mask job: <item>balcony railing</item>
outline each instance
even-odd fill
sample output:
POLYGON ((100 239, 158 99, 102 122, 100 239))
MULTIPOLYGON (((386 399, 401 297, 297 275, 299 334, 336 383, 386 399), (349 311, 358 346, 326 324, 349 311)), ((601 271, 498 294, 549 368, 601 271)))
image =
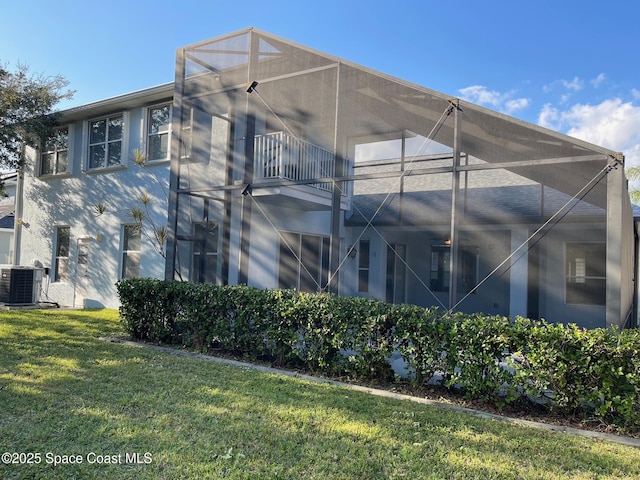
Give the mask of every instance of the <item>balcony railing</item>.
MULTIPOLYGON (((255 136, 254 152, 255 158, 254 174, 255 178, 276 178, 300 181, 322 178, 333 177, 334 173, 334 154, 315 145, 298 139, 283 132, 255 136)), ((332 191, 332 182, 309 184, 315 188, 325 191, 332 191)))

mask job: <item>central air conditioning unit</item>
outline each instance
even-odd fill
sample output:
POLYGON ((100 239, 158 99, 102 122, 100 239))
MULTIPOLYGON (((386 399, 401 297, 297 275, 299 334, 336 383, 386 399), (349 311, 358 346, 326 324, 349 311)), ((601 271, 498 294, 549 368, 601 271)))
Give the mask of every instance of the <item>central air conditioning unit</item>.
POLYGON ((15 305, 32 305, 38 303, 39 299, 39 294, 42 283, 43 269, 31 267, 9 266, 0 268, 0 303, 15 305))

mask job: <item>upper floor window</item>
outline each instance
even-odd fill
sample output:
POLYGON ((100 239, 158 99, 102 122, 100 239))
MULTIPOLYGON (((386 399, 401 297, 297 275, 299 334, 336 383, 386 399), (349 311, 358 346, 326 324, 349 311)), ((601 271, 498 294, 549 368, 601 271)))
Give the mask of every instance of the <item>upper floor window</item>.
POLYGON ((56 130, 53 137, 48 140, 44 145, 41 157, 40 171, 40 175, 48 175, 64 173, 68 172, 69 144, 69 127, 63 127, 56 130))
POLYGON ((191 157, 193 138, 193 123, 194 109, 185 107, 183 110, 182 131, 181 137, 180 156, 181 159, 188 159, 191 157))
POLYGON ((124 126, 124 115, 117 115, 95 120, 89 122, 89 151, 88 168, 92 169, 105 168, 115 166, 122 165, 124 126))
POLYGON ((171 127, 171 104, 152 107, 147 110, 147 156, 149 161, 169 160, 170 137, 171 127))

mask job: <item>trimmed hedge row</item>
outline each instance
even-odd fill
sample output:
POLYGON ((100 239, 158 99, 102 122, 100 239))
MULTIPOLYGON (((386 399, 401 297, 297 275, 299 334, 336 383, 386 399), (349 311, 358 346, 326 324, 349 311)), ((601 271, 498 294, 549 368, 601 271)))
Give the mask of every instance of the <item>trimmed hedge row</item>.
POLYGON ((491 402, 499 406, 527 399, 537 401, 556 411, 594 415, 611 424, 634 430, 640 427, 640 334, 637 330, 581 329, 573 325, 559 325, 519 318, 512 322, 505 317, 461 314, 447 315, 435 308, 391 304, 362 298, 303 293, 290 290, 263 290, 242 286, 220 286, 148 279, 129 279, 117 283, 121 303, 120 314, 126 330, 134 339, 187 346, 210 352, 217 351, 294 368, 303 368, 329 375, 340 375, 362 380, 394 380, 394 374, 388 359, 397 351, 406 363, 412 381, 420 385, 436 384, 461 390, 467 397, 491 402))

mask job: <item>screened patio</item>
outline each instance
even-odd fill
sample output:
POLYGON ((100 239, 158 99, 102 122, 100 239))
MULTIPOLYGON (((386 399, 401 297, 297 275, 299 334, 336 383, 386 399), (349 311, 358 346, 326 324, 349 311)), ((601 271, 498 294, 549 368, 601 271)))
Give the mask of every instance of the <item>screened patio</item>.
POLYGON ((444 309, 527 316, 588 326, 625 325, 633 312, 634 240, 631 207, 627 194, 623 155, 309 49, 252 28, 178 50, 174 102, 167 277, 227 284, 247 284, 265 288, 285 287, 374 297, 390 301, 439 306, 444 309))

